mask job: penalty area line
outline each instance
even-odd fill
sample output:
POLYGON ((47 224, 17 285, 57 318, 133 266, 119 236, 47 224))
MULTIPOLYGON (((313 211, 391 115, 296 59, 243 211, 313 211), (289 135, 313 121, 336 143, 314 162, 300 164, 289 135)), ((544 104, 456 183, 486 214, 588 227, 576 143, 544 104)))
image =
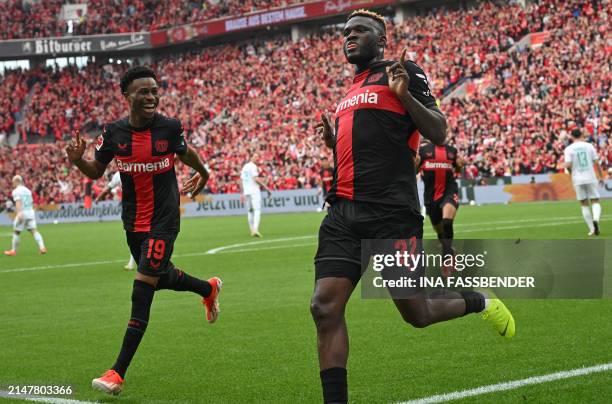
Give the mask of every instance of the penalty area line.
POLYGON ((37 402, 55 404, 97 404, 97 402, 83 401, 58 397, 49 396, 29 395, 24 395, 12 394, 7 391, 0 391, 0 398, 37 402))
POLYGON ((421 404, 440 403, 485 394, 516 389, 525 386, 545 383, 565 379, 582 376, 594 373, 604 372, 612 370, 612 362, 589 367, 585 367, 544 375, 531 377, 523 379, 483 386, 471 389, 447 393, 399 403, 397 404, 421 404))

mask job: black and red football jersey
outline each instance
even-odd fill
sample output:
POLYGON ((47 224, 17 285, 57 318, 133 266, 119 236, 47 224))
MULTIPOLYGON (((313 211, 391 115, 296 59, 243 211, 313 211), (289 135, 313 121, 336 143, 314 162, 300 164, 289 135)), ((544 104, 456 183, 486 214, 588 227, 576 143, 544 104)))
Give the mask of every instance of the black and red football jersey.
POLYGON ((183 134, 182 126, 179 120, 169 118, 157 113, 146 127, 135 128, 130 125, 127 117, 106 125, 102 134, 97 140, 95 159, 105 165, 116 159, 117 168, 120 173, 122 186, 122 218, 125 230, 135 232, 178 231, 180 226, 180 199, 174 165, 175 153, 181 155, 187 152, 187 146, 183 134))
POLYGON ((429 143, 419 148, 420 166, 425 187, 424 196, 424 200, 425 204, 437 201, 446 195, 458 193, 458 186, 455 180, 454 174, 457 169, 457 150, 453 147, 448 145, 438 146, 429 143))
POLYGON ((329 167, 330 168, 321 168, 320 171, 320 175, 322 187, 325 192, 329 192, 331 188, 333 180, 333 168, 329 167))
MULTIPOLYGON (((380 61, 372 64, 364 71, 358 71, 350 88, 342 100, 338 103, 334 117, 335 121, 336 143, 334 150, 334 158, 336 174, 327 200, 332 201, 337 198, 406 207, 419 211, 419 206, 414 161, 418 148, 420 135, 414 122, 397 97, 388 86, 386 67, 392 65, 395 61, 380 61)), ((436 106, 436 101, 430 91, 426 76, 421 68, 411 61, 406 61, 405 66, 410 78, 409 90, 413 97, 427 107, 436 106)))

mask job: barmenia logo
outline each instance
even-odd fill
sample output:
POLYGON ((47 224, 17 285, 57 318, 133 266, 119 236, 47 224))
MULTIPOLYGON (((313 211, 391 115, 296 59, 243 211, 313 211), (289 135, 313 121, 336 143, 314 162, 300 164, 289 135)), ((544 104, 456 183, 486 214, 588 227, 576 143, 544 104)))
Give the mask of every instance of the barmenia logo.
POLYGON ((446 162, 438 162, 426 161, 424 165, 424 169, 445 169, 452 170, 454 166, 450 163, 446 162))
POLYGON ((170 159, 166 157, 166 158, 155 162, 143 163, 136 163, 122 162, 121 160, 117 160, 117 167, 120 172, 132 173, 149 172, 153 172, 165 169, 170 167, 170 159))
POLYGON ((367 90, 359 94, 353 96, 344 100, 338 105, 336 110, 336 114, 348 108, 352 107, 356 105, 367 104, 378 104, 378 93, 371 93, 367 90))

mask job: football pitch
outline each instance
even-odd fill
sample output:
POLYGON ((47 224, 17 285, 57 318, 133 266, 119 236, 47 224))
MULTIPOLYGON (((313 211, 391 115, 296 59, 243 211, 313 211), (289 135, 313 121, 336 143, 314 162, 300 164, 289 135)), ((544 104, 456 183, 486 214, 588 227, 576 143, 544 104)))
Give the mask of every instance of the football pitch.
MULTIPOLYGON (((200 301, 194 294, 163 291, 156 293, 146 334, 127 374, 123 394, 114 398, 90 389, 91 380, 112 366, 119 350, 129 315, 133 272, 123 270, 129 254, 120 222, 46 225, 40 227, 50 253, 41 257, 30 234, 23 234, 18 257, 0 257, 0 314, 0 390, 6 392, 10 386, 39 385, 72 386, 74 393, 64 398, 82 401, 141 403, 240 403, 244 402, 321 403, 315 331, 308 307, 314 280, 313 260, 318 227, 324 213, 262 215, 262 240, 249 237, 246 216, 185 219, 174 249, 174 263, 186 272, 199 277, 219 276, 224 280, 219 321, 209 326, 200 301)), ((351 403, 389 403, 431 398, 429 402, 456 397, 458 402, 603 403, 612 399, 612 300, 506 300, 517 321, 517 334, 511 341, 498 336, 477 314, 418 330, 404 323, 390 300, 361 300, 358 288, 347 308, 347 320, 351 341, 349 364, 349 396, 351 403), (495 386, 472 395, 459 394, 438 398, 434 396, 525 379, 526 385, 511 389, 495 386), (567 378, 535 377, 605 365, 567 378)), ((455 238, 585 239, 587 231, 576 202, 566 202, 460 207, 455 228, 455 238)), ((612 240, 612 201, 603 201, 602 236, 612 240)), ((0 234, 1 249, 10 247, 10 229, 2 226, 0 234)), ((434 237, 430 224, 426 222, 426 238, 434 237)))

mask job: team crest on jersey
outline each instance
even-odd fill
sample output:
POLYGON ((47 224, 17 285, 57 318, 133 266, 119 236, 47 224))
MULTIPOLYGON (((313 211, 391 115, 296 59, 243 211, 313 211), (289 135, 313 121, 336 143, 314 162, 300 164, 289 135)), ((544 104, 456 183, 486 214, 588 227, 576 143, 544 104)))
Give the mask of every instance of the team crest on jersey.
POLYGON ((369 83, 377 82, 378 81, 382 78, 383 74, 382 72, 378 73, 377 73, 370 75, 366 82, 369 83))
POLYGON ((156 140, 155 143, 155 148, 156 152, 161 153, 166 152, 168 148, 168 141, 166 140, 156 140))
POLYGON ((104 142, 103 136, 101 135, 99 135, 96 140, 96 145, 95 147, 97 151, 100 151, 103 146, 104 142))

